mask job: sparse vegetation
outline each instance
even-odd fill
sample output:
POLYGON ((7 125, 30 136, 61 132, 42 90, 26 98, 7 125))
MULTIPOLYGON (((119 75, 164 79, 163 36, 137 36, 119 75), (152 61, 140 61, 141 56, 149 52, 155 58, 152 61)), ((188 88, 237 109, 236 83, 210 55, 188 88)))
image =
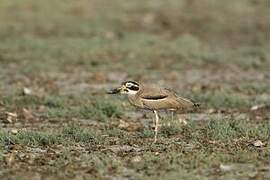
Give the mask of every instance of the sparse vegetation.
POLYGON ((96 131, 94 132, 87 132, 83 129, 77 125, 73 124, 68 124, 63 128, 62 132, 59 133, 55 132, 47 132, 25 131, 21 131, 16 134, 14 134, 5 131, 1 132, 0 137, 0 142, 4 145, 8 145, 6 146, 17 144, 26 145, 31 147, 32 146, 50 146, 56 144, 63 144, 65 145, 77 143, 81 142, 86 143, 97 143, 103 139, 99 137, 96 131))
POLYGON ((269 114, 270 100, 270 47, 269 2, 253 0, 239 1, 212 1, 208 0, 196 1, 181 0, 157 1, 123 1, 86 0, 70 1, 2 0, 0 6, 0 167, 0 179, 60 179, 205 179, 269 179, 270 131, 269 114), (138 111, 129 105, 124 97, 107 95, 105 91, 126 79, 130 79, 172 87, 180 94, 200 102, 202 106, 185 119, 187 124, 183 123, 184 116, 171 118, 169 114, 162 114, 158 144, 152 144, 154 133, 151 128, 152 112, 138 111), (29 93, 24 93, 24 87, 29 89, 29 93))

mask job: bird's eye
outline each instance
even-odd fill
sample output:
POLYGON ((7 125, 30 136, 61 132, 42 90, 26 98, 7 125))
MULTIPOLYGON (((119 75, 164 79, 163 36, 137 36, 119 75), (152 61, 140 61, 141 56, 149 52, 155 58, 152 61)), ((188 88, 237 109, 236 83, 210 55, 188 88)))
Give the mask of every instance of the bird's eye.
POLYGON ((126 83, 126 87, 131 87, 133 85, 130 83, 126 83))
POLYGON ((139 89, 139 87, 137 86, 131 85, 133 86, 127 87, 127 88, 134 91, 138 91, 139 89))

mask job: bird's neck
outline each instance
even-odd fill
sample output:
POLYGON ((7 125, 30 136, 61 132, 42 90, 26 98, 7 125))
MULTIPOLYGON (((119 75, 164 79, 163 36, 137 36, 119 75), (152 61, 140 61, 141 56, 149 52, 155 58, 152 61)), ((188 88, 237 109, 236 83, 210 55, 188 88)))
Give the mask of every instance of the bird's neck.
POLYGON ((138 94, 128 94, 128 99, 131 104, 138 107, 142 107, 143 105, 139 97, 138 98, 138 94))
POLYGON ((136 94, 128 94, 128 98, 131 103, 133 104, 133 102, 135 102, 137 98, 136 99, 136 94))

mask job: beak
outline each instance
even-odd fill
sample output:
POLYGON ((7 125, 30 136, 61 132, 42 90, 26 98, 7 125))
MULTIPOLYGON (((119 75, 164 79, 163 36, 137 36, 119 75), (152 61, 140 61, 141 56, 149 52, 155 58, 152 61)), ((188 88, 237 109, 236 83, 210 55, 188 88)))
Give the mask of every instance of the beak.
POLYGON ((123 88, 123 86, 120 86, 122 87, 112 89, 108 91, 107 90, 107 94, 116 94, 120 93, 123 88))

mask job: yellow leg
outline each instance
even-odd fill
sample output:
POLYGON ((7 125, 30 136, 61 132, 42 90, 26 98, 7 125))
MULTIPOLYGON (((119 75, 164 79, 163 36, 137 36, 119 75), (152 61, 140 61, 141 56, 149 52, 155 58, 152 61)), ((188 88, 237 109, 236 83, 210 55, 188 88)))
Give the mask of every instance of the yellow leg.
POLYGON ((152 143, 156 143, 157 139, 158 130, 159 118, 158 113, 155 109, 154 111, 155 117, 155 133, 154 142, 152 143))

